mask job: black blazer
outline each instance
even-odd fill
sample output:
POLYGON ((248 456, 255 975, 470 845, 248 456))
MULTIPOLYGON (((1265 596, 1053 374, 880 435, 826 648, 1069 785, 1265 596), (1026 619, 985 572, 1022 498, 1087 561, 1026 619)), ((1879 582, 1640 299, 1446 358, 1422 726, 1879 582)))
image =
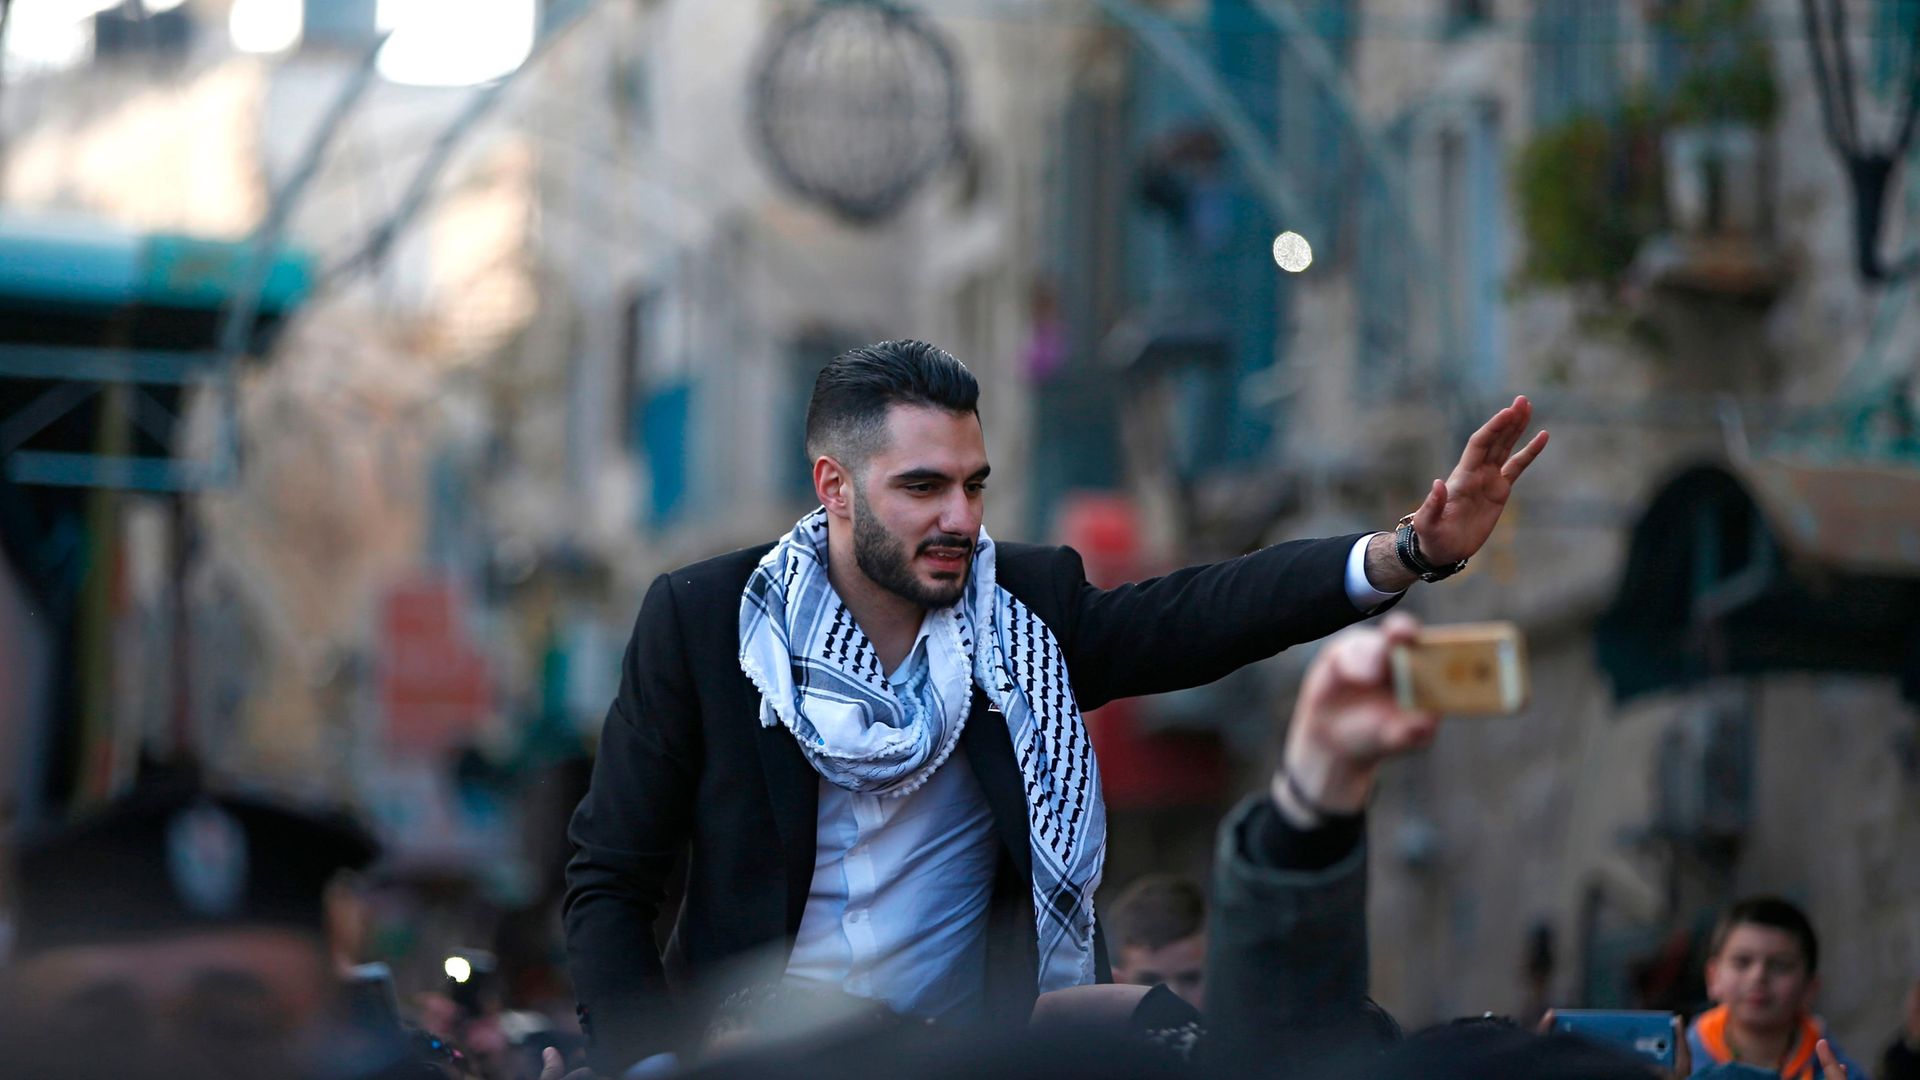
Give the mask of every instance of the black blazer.
MULTIPOLYGON (((760 726, 757 691, 738 667, 738 612, 746 580, 770 544, 717 557, 658 577, 643 602, 624 660, 620 688, 606 719, 589 790, 572 818, 564 916, 572 979, 599 1066, 608 1073, 668 1045, 702 1022, 695 1006, 783 970, 808 897, 814 864, 819 779, 785 728, 760 726), (677 865, 685 866, 685 895, 664 956, 652 930, 677 865)), ((997 581, 1044 620, 1062 645, 1077 702, 1086 711, 1117 698, 1199 686, 1297 643, 1318 639, 1362 618, 1344 591, 1345 561, 1358 536, 1283 543, 1249 555, 1103 591, 1087 583, 1080 556, 1069 548, 998 544, 997 581)), ((1030 896, 1030 851, 1023 787, 1006 726, 990 719, 978 690, 960 742, 985 794, 1004 844, 989 919, 988 998, 1022 1023, 1035 995, 1036 969, 1030 896)))

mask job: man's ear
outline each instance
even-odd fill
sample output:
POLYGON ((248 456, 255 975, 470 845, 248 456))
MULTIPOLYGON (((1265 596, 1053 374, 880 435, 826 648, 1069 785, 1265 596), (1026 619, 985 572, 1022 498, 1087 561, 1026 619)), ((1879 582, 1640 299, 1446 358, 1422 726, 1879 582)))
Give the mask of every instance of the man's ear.
POLYGON ((1724 1004, 1715 988, 1717 971, 1719 962, 1718 957, 1714 956, 1707 959, 1705 967, 1705 983, 1709 998, 1717 1003, 1724 1004))
POLYGON ((813 478, 816 497, 831 516, 846 519, 851 515, 855 480, 852 472, 831 456, 823 455, 815 459, 813 467, 813 478))

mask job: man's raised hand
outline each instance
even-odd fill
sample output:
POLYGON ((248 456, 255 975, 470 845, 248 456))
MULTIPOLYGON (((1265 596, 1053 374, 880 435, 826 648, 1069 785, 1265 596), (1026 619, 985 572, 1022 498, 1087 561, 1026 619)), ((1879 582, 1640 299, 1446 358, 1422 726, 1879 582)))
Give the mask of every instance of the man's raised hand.
POLYGON ((1457 465, 1445 481, 1435 480, 1423 504, 1414 512, 1413 525, 1423 555, 1430 564, 1444 566, 1475 555, 1488 539, 1501 516, 1515 482, 1548 443, 1548 432, 1540 431, 1522 447, 1521 443, 1531 420, 1532 405, 1521 395, 1509 406, 1500 410, 1470 437, 1457 465))

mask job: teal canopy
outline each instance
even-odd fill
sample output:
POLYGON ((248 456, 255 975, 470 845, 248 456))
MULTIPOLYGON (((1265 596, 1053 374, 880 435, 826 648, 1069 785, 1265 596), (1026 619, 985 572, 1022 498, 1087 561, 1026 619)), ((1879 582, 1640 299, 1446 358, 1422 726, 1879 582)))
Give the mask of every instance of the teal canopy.
MULTIPOLYGON (((103 308, 145 307, 212 310, 223 307, 247 270, 251 250, 246 242, 140 232, 92 220, 0 213, 0 303, 50 303, 65 306, 103 308)), ((261 316, 278 315, 297 305, 312 287, 311 261, 298 253, 277 252, 266 276, 259 303, 261 316)))

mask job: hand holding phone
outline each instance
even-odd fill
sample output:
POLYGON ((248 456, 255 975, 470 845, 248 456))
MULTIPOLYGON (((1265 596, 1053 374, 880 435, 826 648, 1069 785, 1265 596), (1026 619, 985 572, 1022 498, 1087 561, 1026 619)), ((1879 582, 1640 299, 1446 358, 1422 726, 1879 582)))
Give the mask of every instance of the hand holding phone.
POLYGON ((1530 690, 1523 637, 1512 622, 1486 622, 1422 628, 1412 642, 1395 645, 1391 657, 1395 694, 1401 708, 1445 715, 1507 715, 1518 711, 1525 706, 1530 690))

